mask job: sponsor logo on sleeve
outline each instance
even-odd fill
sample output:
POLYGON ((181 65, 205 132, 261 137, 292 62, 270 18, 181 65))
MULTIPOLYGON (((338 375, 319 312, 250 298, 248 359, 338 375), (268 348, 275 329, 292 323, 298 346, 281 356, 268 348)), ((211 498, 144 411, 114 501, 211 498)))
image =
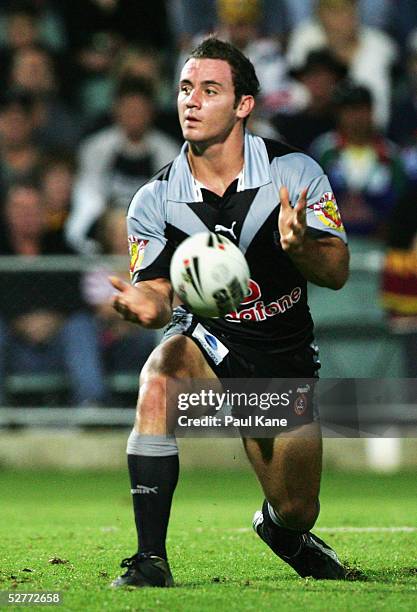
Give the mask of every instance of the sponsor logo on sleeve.
POLYGON ((139 270, 144 258, 145 249, 149 241, 140 238, 129 234, 128 238, 130 259, 130 270, 131 278, 139 270))
POLYGON ((342 220, 338 209, 334 194, 331 192, 325 192, 322 196, 319 201, 308 205, 307 208, 313 211, 315 215, 323 224, 332 229, 340 232, 344 231, 342 220))

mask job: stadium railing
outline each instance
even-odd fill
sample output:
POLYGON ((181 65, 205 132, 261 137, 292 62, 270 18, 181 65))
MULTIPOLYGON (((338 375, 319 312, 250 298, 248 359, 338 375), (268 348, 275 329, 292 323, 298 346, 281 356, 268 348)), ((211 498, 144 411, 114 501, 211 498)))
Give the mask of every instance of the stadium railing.
MULTIPOLYGON (((324 365, 321 373, 323 377, 333 378, 403 376, 401 341, 390 333, 385 323, 384 314, 379 304, 379 281, 383 253, 380 247, 370 242, 359 241, 351 246, 351 277, 345 288, 337 292, 330 292, 314 286, 309 286, 309 301, 316 324, 316 334, 323 358, 324 365)), ((125 257, 83 257, 66 255, 62 256, 25 257, 5 256, 0 257, 0 275, 5 272, 40 271, 72 271, 85 272, 101 268, 112 270, 124 269, 127 264, 125 257)), ((66 388, 67 381, 64 375, 46 374, 34 376, 10 373, 6 379, 6 395, 11 398, 25 395, 30 398, 35 393, 47 394, 59 392, 66 388)), ((85 418, 99 425, 112 419, 121 424, 131 420, 129 408, 119 407, 114 413, 99 407, 88 413, 85 407, 83 418, 78 411, 71 410, 76 422, 85 418)), ((133 398, 137 391, 138 373, 132 366, 132 371, 108 375, 109 386, 113 391, 133 398)), ((0 423, 4 426, 14 411, 15 418, 20 407, 15 404, 8 411, 6 407, 0 409, 0 423)), ((49 415, 41 418, 53 418, 52 408, 48 408, 49 415)), ((63 424, 67 418, 60 409, 63 424)), ((27 412, 28 423, 32 420, 27 412)))
MULTIPOLYGON (((73 272, 80 273, 98 270, 108 270, 109 274, 114 270, 128 269, 128 258, 120 256, 95 256, 89 257, 66 255, 53 255, 49 256, 28 257, 22 256, 0 256, 0 275, 4 274, 41 272, 73 272)), ((35 398, 36 404, 49 403, 44 401, 45 397, 58 397, 68 390, 68 379, 64 373, 38 373, 34 374, 18 373, 9 370, 5 377, 4 384, 4 395, 15 404, 14 400, 35 398)), ((132 371, 108 374, 106 378, 109 390, 116 395, 126 394, 131 396, 137 392, 138 374, 132 363, 132 371)), ((2 295, 0 299, 4 301, 8 300, 13 301, 19 299, 19 295, 12 291, 9 295, 2 295)), ((35 285, 33 291, 37 290, 35 285)))

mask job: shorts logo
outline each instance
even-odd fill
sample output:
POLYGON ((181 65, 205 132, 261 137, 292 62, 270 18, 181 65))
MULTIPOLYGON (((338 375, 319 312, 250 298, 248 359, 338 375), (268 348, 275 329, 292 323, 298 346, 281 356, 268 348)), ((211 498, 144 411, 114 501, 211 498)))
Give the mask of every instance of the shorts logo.
POLYGON ((302 415, 306 412, 307 406, 307 397, 302 392, 296 399, 294 403, 294 411, 297 416, 301 416, 302 415))
POLYGON ((325 225, 330 228, 340 232, 344 231, 342 220, 338 209, 334 195, 332 192, 325 192, 317 203, 308 205, 308 209, 312 209, 317 218, 325 225))
POLYGON ((133 235, 129 235, 128 237, 130 260, 130 273, 132 277, 138 269, 139 270, 143 260, 145 252, 145 248, 149 241, 147 240, 141 239, 133 235))
POLYGON ((229 352, 228 348, 223 344, 212 334, 199 323, 198 323, 193 332, 192 333, 192 337, 194 337, 205 351, 212 359, 216 365, 222 362, 224 358, 229 352))

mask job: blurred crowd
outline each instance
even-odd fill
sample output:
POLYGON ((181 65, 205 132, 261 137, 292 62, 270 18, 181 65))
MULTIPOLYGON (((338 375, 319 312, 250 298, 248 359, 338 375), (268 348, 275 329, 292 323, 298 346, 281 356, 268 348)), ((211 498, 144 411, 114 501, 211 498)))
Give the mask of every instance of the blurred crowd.
MULTIPOLYGON (((2 0, 0 12, 0 255, 127 255, 124 216, 132 194, 161 167, 176 156, 182 143, 175 108, 178 75, 190 49, 210 32, 239 46, 254 63, 261 83, 261 96, 249 127, 261 136, 281 139, 315 157, 330 178, 349 236, 383 245, 387 251, 381 294, 391 329, 407 338, 407 375, 417 377, 417 2, 413 0, 154 0, 150 3, 126 0, 2 0)), ((108 306, 111 289, 106 278, 110 271, 103 266, 87 273, 13 270, 0 272, 0 404, 7 402, 4 381, 7 374, 64 371, 68 377, 72 405, 109 404, 113 399, 106 383, 108 372, 138 371, 155 343, 154 333, 136 329, 119 320, 108 306)))

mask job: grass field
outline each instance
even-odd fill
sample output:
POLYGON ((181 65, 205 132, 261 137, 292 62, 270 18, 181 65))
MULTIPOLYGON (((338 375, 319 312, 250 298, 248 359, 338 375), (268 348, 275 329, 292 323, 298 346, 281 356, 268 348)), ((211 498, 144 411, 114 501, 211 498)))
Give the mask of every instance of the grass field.
POLYGON ((337 549, 341 558, 359 566, 366 573, 367 581, 339 583, 301 579, 271 553, 249 528, 253 511, 259 507, 261 497, 255 480, 249 472, 184 472, 176 494, 168 543, 171 565, 177 586, 173 589, 111 590, 108 583, 119 573, 118 562, 135 551, 135 540, 126 473, 40 472, 35 470, 22 472, 0 471, 1 541, 0 591, 61 591, 63 595, 61 610, 176 610, 180 611, 231 610, 299 610, 342 611, 417 610, 417 577, 416 480, 413 472, 390 476, 331 473, 325 474, 322 490, 322 510, 316 533, 337 549), (63 563, 50 563, 52 558, 60 559, 63 563), (376 528, 371 531, 360 530, 369 527, 376 528))

